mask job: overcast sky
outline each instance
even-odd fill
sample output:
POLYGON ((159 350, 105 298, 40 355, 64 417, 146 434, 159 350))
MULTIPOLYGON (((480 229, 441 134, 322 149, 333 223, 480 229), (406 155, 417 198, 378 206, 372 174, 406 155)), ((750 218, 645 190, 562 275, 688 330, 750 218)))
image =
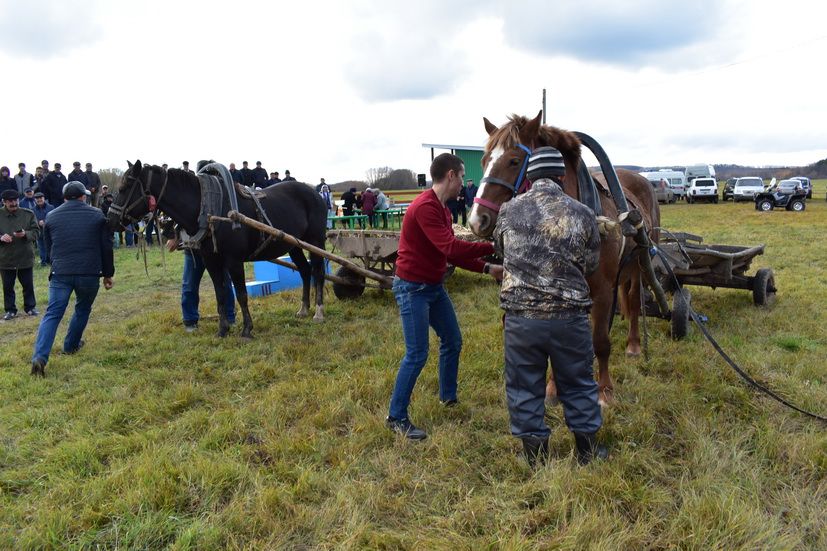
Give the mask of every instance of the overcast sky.
POLYGON ((224 163, 261 160, 268 171, 289 169, 301 181, 362 179, 368 167, 387 166, 426 172, 431 158, 422 143, 484 145, 483 116, 501 124, 511 112, 534 116, 541 107, 542 88, 548 89, 548 123, 595 136, 616 164, 661 165, 724 163, 767 165, 808 164, 827 157, 827 86, 824 67, 827 50, 827 6, 810 0, 761 1, 573 0, 457 0, 302 2, 151 0, 129 2, 94 0, 0 0, 0 63, 5 81, 0 90, 0 163, 15 168, 22 159, 31 168, 44 157, 70 167, 72 161, 93 162, 96 167, 126 167, 126 159, 178 166, 184 159, 214 158, 224 163))

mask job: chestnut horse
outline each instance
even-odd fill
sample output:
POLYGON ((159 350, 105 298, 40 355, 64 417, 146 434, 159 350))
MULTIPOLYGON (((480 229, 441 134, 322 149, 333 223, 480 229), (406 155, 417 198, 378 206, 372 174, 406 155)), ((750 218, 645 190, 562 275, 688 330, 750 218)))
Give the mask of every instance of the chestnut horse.
MULTIPOLYGON (((526 162, 531 150, 541 146, 552 146, 559 150, 563 156, 566 168, 562 186, 564 193, 578 199, 577 171, 581 158, 581 142, 574 133, 541 124, 541 113, 533 119, 512 114, 507 123, 499 128, 484 118, 485 128, 489 135, 482 161, 485 176, 479 188, 469 219, 469 227, 479 237, 489 237, 494 230, 500 205, 509 200, 525 186, 524 176, 526 162)), ((598 270, 588 278, 592 302, 591 316, 594 351, 599 365, 598 385, 600 402, 603 406, 613 399, 613 387, 608 368, 611 345, 609 334, 610 322, 613 315, 614 290, 617 281, 621 312, 630 321, 626 352, 628 356, 638 356, 641 351, 639 328, 641 271, 637 261, 625 262, 621 267, 621 258, 632 253, 636 245, 630 237, 622 237, 619 224, 610 224, 611 228, 602 239, 598 270)), ((645 227, 652 241, 657 243, 657 232, 652 230, 660 225, 659 207, 651 184, 639 174, 620 169, 617 173, 625 198, 642 214, 645 227)), ((608 192, 598 192, 604 216, 613 221, 618 221, 618 209, 608 192)), ((553 377, 548 377, 547 400, 555 402, 556 393, 553 377)), ((597 186, 609 189, 602 174, 593 174, 597 186)))

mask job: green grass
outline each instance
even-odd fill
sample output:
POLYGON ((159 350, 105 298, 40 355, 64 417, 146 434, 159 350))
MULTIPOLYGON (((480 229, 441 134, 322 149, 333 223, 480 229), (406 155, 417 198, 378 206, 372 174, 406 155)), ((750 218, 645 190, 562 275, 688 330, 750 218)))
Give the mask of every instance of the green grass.
MULTIPOLYGON (((0 549, 98 548, 115 549, 337 548, 372 549, 827 549, 827 433, 824 428, 747 389, 694 330, 682 343, 669 340, 666 322, 650 319, 650 361, 624 358, 625 322, 617 321, 613 334, 612 366, 617 402, 606 412, 602 437, 613 451, 610 462, 577 468, 559 408, 552 411, 552 463, 532 474, 518 455, 519 443, 509 435, 502 379, 502 338, 496 286, 486 277, 459 271, 448 284, 464 334, 458 409, 443 409, 437 401, 436 344, 413 397, 412 418, 430 432, 428 441, 416 444, 394 438, 382 425, 403 344, 392 294, 370 290, 357 302, 340 302, 328 292, 325 324, 295 319, 297 291, 252 301, 256 340, 215 339, 214 301, 207 282, 202 288, 202 329, 186 335, 179 321, 181 254, 167 255, 165 272, 157 250, 150 253, 150 280, 133 252, 119 250, 115 288, 99 295, 81 354, 52 356, 45 381, 27 374, 37 320, 21 318, 0 327, 0 549)), ((663 206, 663 226, 703 235, 709 243, 768 245, 751 269, 773 267, 780 294, 772 309, 756 309, 747 291, 693 288, 693 302, 725 349, 755 377, 806 408, 827 413, 827 383, 824 369, 827 317, 827 205, 821 180, 805 213, 760 213, 745 204, 663 206)), ((44 270, 35 270, 39 305, 45 310, 47 284, 44 270)))

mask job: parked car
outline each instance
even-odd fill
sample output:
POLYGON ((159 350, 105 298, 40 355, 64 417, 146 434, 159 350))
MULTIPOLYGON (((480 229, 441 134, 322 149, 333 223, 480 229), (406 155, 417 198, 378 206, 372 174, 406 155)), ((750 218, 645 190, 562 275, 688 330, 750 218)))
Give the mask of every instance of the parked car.
POLYGON ((665 180, 667 184, 674 194, 676 199, 679 200, 685 196, 687 184, 684 172, 666 169, 662 169, 657 171, 641 172, 640 174, 651 181, 657 181, 661 179, 665 180))
POLYGON ((668 184, 668 183, 664 178, 655 179, 651 177, 649 179, 655 193, 657 201, 660 203, 673 203, 677 200, 675 194, 668 184))
POLYGON ((754 201, 755 195, 764 191, 764 184, 762 179, 758 177, 743 177, 741 178, 737 178, 733 188, 733 202, 746 201, 754 201))
POLYGON ((701 201, 706 201, 714 203, 718 203, 717 184, 716 179, 709 177, 711 178, 697 178, 693 179, 687 192, 687 203, 695 203, 701 201))
POLYGON ((735 183, 738 178, 729 178, 725 183, 723 188, 722 195, 722 200, 725 201, 733 199, 733 192, 735 183))
POLYGON ((802 189, 805 191, 807 200, 812 198, 812 185, 810 180, 808 177, 798 176, 797 177, 793 177, 790 179, 799 180, 802 184, 802 189))
POLYGON ((784 208, 788 210, 799 212, 805 210, 806 193, 802 188, 798 180, 784 180, 771 186, 765 191, 756 194, 755 199, 755 206, 756 210, 765 211, 770 211, 776 208, 784 208))

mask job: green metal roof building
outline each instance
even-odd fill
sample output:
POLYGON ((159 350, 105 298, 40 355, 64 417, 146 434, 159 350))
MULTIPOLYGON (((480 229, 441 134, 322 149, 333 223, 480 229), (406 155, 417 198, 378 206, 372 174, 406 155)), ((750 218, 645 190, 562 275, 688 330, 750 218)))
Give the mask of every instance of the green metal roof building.
POLYGON ((477 146, 449 145, 450 144, 421 144, 425 148, 430 148, 432 162, 436 155, 435 150, 446 150, 462 159, 464 163, 466 172, 466 181, 471 180, 478 185, 483 175, 481 162, 483 156, 484 148, 477 146))

